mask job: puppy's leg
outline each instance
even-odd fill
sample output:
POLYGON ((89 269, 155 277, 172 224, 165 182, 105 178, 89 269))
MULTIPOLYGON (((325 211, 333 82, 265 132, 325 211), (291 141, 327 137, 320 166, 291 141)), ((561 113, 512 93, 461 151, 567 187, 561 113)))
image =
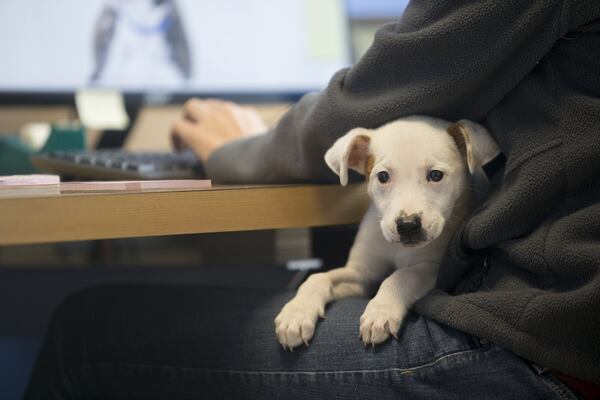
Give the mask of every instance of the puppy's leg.
POLYGON ((359 283, 342 282, 337 284, 332 287, 332 295, 334 300, 352 297, 366 297, 369 291, 365 284, 359 283))
POLYGON ((383 255, 387 252, 381 247, 386 245, 379 228, 377 220, 372 213, 367 213, 361 224, 356 240, 352 248, 347 265, 327 272, 313 274, 301 285, 295 297, 285 305, 275 320, 275 329, 279 341, 284 347, 293 348, 303 343, 308 344, 314 333, 318 317, 323 317, 326 305, 333 300, 348 297, 364 296, 372 285, 380 280, 389 273, 389 264, 383 255))
POLYGON ((395 337, 407 312, 417 300, 426 294, 435 284, 439 264, 427 262, 414 265, 410 267, 397 270, 383 281, 376 295, 368 304, 360 320, 360 334, 365 345, 382 343, 391 335, 395 337))
POLYGON ((276 333, 279 341, 283 346, 291 349, 303 343, 307 345, 314 333, 318 317, 324 318, 326 304, 337 298, 361 296, 368 291, 363 282, 365 278, 359 269, 352 265, 331 270, 327 272, 313 274, 300 286, 295 297, 284 306, 275 320, 276 333))

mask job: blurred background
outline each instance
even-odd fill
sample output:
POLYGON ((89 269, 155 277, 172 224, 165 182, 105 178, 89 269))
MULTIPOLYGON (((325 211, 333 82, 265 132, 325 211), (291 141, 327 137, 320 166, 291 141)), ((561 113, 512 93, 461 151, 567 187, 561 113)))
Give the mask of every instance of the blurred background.
MULTIPOLYGON (((75 98, 82 91, 109 90, 121 97, 128 121, 119 129, 100 129, 83 125, 84 148, 127 146, 129 151, 169 151, 169 125, 180 115, 182 102, 191 97, 217 97, 254 105, 269 124, 275 123, 291 103, 307 92, 322 90, 336 70, 352 65, 368 50, 377 27, 400 18, 408 0, 58 0, 1 0, 0 5, 0 175, 34 172, 15 161, 13 141, 31 134, 32 124, 46 124, 54 129, 59 123, 78 121, 82 115, 75 98)), ((79 242, 39 245, 0 246, 0 399, 19 399, 52 310, 68 294, 83 287, 108 282, 164 282, 235 287, 294 288, 307 272, 288 267, 295 262, 308 260, 307 268, 331 268, 344 264, 356 227, 343 227, 247 232, 79 242)), ((27 155, 39 150, 32 139, 28 141, 27 155)))

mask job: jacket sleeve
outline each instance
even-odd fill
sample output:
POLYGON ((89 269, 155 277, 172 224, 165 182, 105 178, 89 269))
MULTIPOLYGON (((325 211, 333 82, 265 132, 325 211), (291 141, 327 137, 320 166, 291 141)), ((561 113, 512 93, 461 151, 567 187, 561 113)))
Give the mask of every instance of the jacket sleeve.
POLYGON ((322 156, 335 140, 354 127, 373 128, 400 117, 413 114, 425 114, 449 120, 464 118, 480 120, 535 67, 553 45, 570 27, 570 1, 566 0, 428 0, 412 0, 398 22, 383 26, 377 33, 372 46, 357 64, 334 75, 326 89, 322 93, 306 95, 266 134, 230 143, 214 152, 206 164, 208 175, 216 181, 265 183, 310 181, 331 182, 337 179, 327 168, 322 156))

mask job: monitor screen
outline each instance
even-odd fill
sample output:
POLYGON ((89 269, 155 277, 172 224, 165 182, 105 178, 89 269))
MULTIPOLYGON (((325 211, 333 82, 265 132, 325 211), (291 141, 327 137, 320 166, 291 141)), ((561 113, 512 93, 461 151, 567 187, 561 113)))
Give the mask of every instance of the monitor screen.
MULTIPOLYGON (((323 88, 335 71, 352 63, 353 55, 349 17, 370 13, 367 0, 317 0, 56 0, 0 1, 0 93, 71 93, 84 87, 115 88, 127 93, 145 93, 150 92, 187 94, 210 93, 305 92, 323 88)), ((378 13, 382 13, 381 3, 400 3, 392 0, 378 0, 378 13)), ((395 5, 393 13, 399 13, 395 5)))

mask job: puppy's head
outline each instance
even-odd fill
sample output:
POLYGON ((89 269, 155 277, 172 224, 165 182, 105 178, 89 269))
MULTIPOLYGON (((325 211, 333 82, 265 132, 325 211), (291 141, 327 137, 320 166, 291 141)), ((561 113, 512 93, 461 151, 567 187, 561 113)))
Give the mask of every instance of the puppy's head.
POLYGON ((389 242, 398 242, 406 246, 423 246, 439 237, 459 200, 469 185, 469 176, 497 155, 501 151, 484 127, 464 119, 455 124, 433 118, 416 116, 400 119, 374 130, 358 128, 352 130, 335 142, 325 155, 326 164, 339 176, 342 186, 348 183, 348 169, 352 169, 366 176, 369 195, 379 211, 381 219, 380 225, 384 236, 389 242))

